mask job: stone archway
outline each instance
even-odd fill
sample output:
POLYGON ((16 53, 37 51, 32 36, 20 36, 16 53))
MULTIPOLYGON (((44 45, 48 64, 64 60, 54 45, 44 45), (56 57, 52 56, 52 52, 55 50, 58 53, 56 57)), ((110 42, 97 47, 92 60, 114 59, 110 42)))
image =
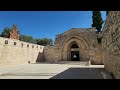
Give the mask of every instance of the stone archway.
POLYGON ((71 61, 80 61, 80 59, 79 48, 76 42, 74 41, 73 41, 71 46, 70 53, 70 57, 71 61))
POLYGON ((73 36, 75 37, 71 37, 67 39, 66 40, 63 45, 62 52, 62 60, 64 61, 68 60, 66 61, 71 61, 71 53, 72 55, 71 50, 72 50, 75 51, 73 50, 77 51, 72 54, 75 54, 76 52, 77 56, 78 57, 79 57, 79 60, 84 61, 90 60, 89 59, 89 46, 86 41, 82 38, 78 36, 73 36), (73 48, 75 49, 71 49, 72 45, 74 45, 74 44, 78 46, 78 47, 77 49, 73 48), (79 52, 79 55, 78 54, 79 52))

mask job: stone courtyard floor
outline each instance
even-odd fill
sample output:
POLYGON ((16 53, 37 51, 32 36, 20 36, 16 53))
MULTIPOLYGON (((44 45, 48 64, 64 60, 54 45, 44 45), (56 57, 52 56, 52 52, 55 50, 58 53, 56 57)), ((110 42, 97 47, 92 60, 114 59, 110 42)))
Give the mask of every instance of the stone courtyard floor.
POLYGON ((104 65, 95 65, 85 66, 75 65, 59 64, 49 64, 43 63, 41 64, 28 64, 12 66, 0 66, 0 79, 104 79, 104 75, 101 73, 106 72, 104 69, 104 65))

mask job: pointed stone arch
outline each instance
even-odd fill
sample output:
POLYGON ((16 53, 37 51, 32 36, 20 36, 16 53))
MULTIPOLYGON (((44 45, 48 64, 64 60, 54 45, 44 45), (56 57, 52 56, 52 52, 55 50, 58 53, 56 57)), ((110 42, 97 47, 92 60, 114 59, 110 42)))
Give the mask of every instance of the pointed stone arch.
POLYGON ((66 60, 70 61, 71 59, 71 47, 74 43, 80 48, 78 48, 80 59, 81 61, 85 60, 89 60, 89 48, 90 50, 88 43, 85 41, 86 40, 81 37, 75 36, 74 37, 70 37, 64 41, 66 42, 63 43, 62 52, 62 60, 66 61, 66 60))

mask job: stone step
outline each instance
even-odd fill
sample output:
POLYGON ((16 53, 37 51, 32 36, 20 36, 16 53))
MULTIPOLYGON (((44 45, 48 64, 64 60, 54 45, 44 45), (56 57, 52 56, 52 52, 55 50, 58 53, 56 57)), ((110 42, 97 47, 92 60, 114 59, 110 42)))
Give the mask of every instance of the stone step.
POLYGON ((76 65, 86 66, 90 65, 89 61, 58 61, 57 64, 63 64, 76 65))
POLYGON ((112 77, 112 76, 109 72, 105 71, 102 71, 101 73, 104 79, 114 79, 114 77, 112 77))

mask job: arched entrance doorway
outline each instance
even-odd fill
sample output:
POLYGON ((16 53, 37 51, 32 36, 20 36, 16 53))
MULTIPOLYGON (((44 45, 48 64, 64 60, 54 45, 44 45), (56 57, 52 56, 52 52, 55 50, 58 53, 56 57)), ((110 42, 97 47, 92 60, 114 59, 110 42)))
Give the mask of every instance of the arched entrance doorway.
POLYGON ((87 43, 83 38, 79 36, 80 37, 77 36, 73 36, 75 37, 70 37, 64 41, 66 42, 63 43, 62 56, 62 60, 64 61, 68 60, 66 61, 85 61, 89 60, 89 47, 87 43), (72 57, 78 57, 76 59, 72 57))
POLYGON ((71 60, 72 61, 79 61, 80 60, 79 53, 79 48, 76 42, 72 42, 74 43, 71 45, 71 51, 70 49, 71 56, 70 54, 71 60))

